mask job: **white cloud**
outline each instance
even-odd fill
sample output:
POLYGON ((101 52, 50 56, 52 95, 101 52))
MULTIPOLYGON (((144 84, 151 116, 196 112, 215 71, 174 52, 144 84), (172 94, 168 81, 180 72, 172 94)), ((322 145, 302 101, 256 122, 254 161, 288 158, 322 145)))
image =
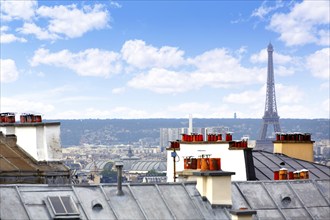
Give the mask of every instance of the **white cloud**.
POLYGON ((218 48, 204 53, 192 59, 187 60, 191 64, 198 69, 191 76, 200 84, 209 85, 213 87, 223 87, 232 86, 238 83, 247 84, 251 84, 264 82, 265 76, 263 69, 253 68, 246 68, 240 65, 240 60, 236 58, 227 50, 218 48))
POLYGON ((7 83, 15 81, 18 79, 19 74, 14 60, 8 59, 0 59, 0 81, 3 83, 7 83))
POLYGON ((95 118, 99 119, 120 118, 130 119, 141 118, 150 118, 150 115, 146 112, 142 110, 138 110, 126 107, 120 106, 109 110, 101 110, 93 108, 82 109, 78 111, 76 110, 71 110, 59 112, 57 112, 49 117, 55 119, 70 119, 74 118, 79 119, 86 119, 95 118))
MULTIPOLYGON (((275 52, 273 52, 273 57, 274 73, 281 76, 287 76, 292 75, 299 69, 300 63, 300 58, 275 52)), ((261 63, 261 64, 265 63, 267 67, 268 57, 268 53, 266 49, 262 49, 257 53, 251 55, 249 60, 253 63, 261 63)))
POLYGON ((324 111, 325 112, 326 112, 329 117, 330 111, 330 99, 329 98, 325 100, 324 100, 321 105, 321 107, 324 111))
POLYGON ((52 7, 44 6, 35 9, 35 13, 38 19, 39 24, 34 23, 30 20, 24 23, 22 27, 17 29, 20 33, 28 35, 35 35, 37 39, 42 40, 55 40, 63 38, 75 38, 80 37, 87 32, 95 29, 97 30, 102 29, 108 27, 108 23, 110 19, 109 13, 104 7, 103 5, 97 4, 93 6, 85 6, 80 9, 74 4, 65 6, 61 5, 52 7), (41 22, 44 18, 45 20, 46 26, 40 26, 41 22))
MULTIPOLYGON (((262 112, 265 106, 266 94, 266 84, 258 90, 250 90, 244 91, 240 93, 232 93, 223 98, 223 102, 232 105, 232 104, 241 106, 245 106, 244 112, 247 117, 261 117, 262 112)), ((286 106, 295 106, 288 111, 290 116, 294 110, 297 109, 298 104, 303 100, 304 94, 298 87, 294 86, 287 86, 280 84, 276 84, 275 88, 277 108, 279 114, 284 113, 287 108, 286 106)), ((300 117, 297 115, 301 115, 301 112, 296 112, 295 118, 300 117)))
POLYGON ((232 93, 224 97, 223 100, 226 103, 236 104, 245 105, 250 104, 248 105, 253 105, 261 101, 262 99, 264 103, 265 95, 265 87, 261 87, 263 88, 257 91, 253 90, 244 91, 240 93, 232 93))
POLYGON ((303 91, 296 86, 288 86, 281 84, 276 84, 275 88, 276 92, 277 106, 288 104, 297 104, 301 102, 305 96, 303 91))
POLYGON ((113 1, 110 1, 110 6, 114 8, 122 8, 122 5, 117 2, 113 1))
POLYGON ((108 23, 109 17, 108 12, 104 9, 103 5, 96 4, 94 7, 88 6, 84 6, 81 10, 76 7, 78 6, 74 5, 65 6, 61 5, 52 7, 42 6, 38 8, 36 12, 38 16, 46 18, 50 18, 49 25, 47 28, 48 32, 57 35, 63 35, 70 38, 74 38, 82 36, 85 33, 91 30, 96 29, 101 29, 106 27, 108 23))
POLYGON ((160 93, 176 93, 183 92, 189 90, 193 88, 192 84, 194 84, 193 79, 190 78, 188 74, 171 71, 164 69, 153 68, 145 74, 139 74, 129 81, 127 85, 134 88, 143 89, 148 89, 155 92, 160 93))
POLYGON ((278 67, 277 65, 274 71, 275 73, 276 74, 280 76, 287 76, 295 74, 296 70, 296 68, 292 67, 287 67, 279 65, 278 67))
POLYGON ((150 45, 146 45, 145 41, 139 40, 130 40, 126 41, 121 50, 122 56, 123 58, 128 64, 141 69, 150 68, 163 68, 176 67, 184 63, 184 57, 183 59, 184 52, 174 47, 164 46, 160 48, 157 48, 150 45))
POLYGON ((189 59, 190 64, 192 64, 197 67, 199 71, 204 72, 211 72, 228 71, 228 67, 229 68, 236 66, 240 66, 239 60, 232 56, 228 50, 220 48, 221 49, 217 48, 210 51, 208 51, 192 59, 189 59))
POLYGON ((285 105, 282 105, 278 106, 278 108, 279 116, 282 118, 313 118, 313 112, 310 108, 306 108, 306 106, 295 104, 289 104, 285 105))
POLYGON ((38 27, 36 24, 32 23, 24 23, 22 27, 17 29, 20 33, 28 35, 29 34, 35 35, 37 39, 42 40, 55 40, 59 38, 61 38, 56 34, 51 32, 44 28, 38 27))
POLYGON ((277 13, 272 16, 271 21, 268 28, 280 34, 280 40, 284 41, 288 46, 298 45, 302 45, 310 43, 315 43, 321 45, 329 45, 329 40, 324 39, 329 36, 330 11, 329 6, 329 1, 306 1, 306 0, 300 3, 296 3, 289 13, 277 13))
POLYGON ((31 66, 37 66, 41 64, 50 65, 60 67, 68 68, 74 71, 79 75, 84 76, 91 76, 108 77, 112 75, 120 72, 121 66, 119 60, 119 56, 116 52, 105 51, 93 48, 82 51, 77 53, 73 53, 67 50, 63 50, 56 53, 51 53, 47 50, 42 48, 35 51, 34 55, 30 62, 31 66))
POLYGON ((330 65, 329 61, 330 53, 330 48, 324 48, 322 49, 317 51, 306 58, 306 65, 308 69, 309 69, 313 76, 323 79, 328 79, 329 81, 330 75, 330 65))
POLYGON ((329 91, 330 86, 329 83, 330 82, 324 82, 320 85, 320 89, 323 90, 329 91))
POLYGON ((272 6, 269 6, 265 5, 269 2, 265 1, 264 1, 261 6, 253 11, 251 15, 253 17, 260 17, 258 18, 264 19, 266 15, 267 15, 273 11, 279 8, 284 6, 284 3, 281 1, 276 1, 276 5, 272 6))
MULTIPOLYGON (((291 63, 293 62, 295 58, 288 55, 283 55, 285 54, 278 53, 274 51, 273 54, 273 61, 274 65, 277 64, 286 64, 291 63)), ((268 54, 267 49, 263 49, 258 52, 260 53, 253 54, 251 55, 250 60, 252 63, 267 63, 268 59, 268 54)))
POLYGON ((24 20, 28 20, 32 19, 35 15, 35 10, 37 6, 37 1, 33 0, 16 1, 10 0, 1 0, 1 19, 7 21, 22 19, 24 20))
POLYGON ((216 50, 208 51, 194 58, 188 59, 186 65, 190 71, 173 71, 161 68, 153 68, 150 70, 135 76, 132 80, 128 82, 128 86, 141 89, 147 89, 159 93, 179 93, 198 89, 205 86, 207 87, 222 88, 232 87, 238 84, 242 85, 263 83, 266 78, 265 69, 251 68, 245 68, 241 66, 239 60, 232 55, 225 49, 214 49, 216 50))
POLYGON ((121 94, 125 92, 126 88, 124 87, 118 87, 120 88, 116 88, 112 89, 112 94, 121 94))
POLYGON ((25 98, 11 97, 1 97, 1 111, 8 112, 15 112, 19 111, 21 113, 27 112, 30 113, 48 113, 54 110, 55 108, 53 105, 44 103, 37 100, 29 99, 25 98))
POLYGON ((26 39, 18 37, 17 37, 13 34, 6 33, 9 29, 9 27, 7 26, 1 26, 0 31, 0 43, 9 43, 17 41, 18 42, 27 42, 26 39))
POLYGON ((198 115, 204 115, 205 118, 205 113, 206 113, 212 110, 210 104, 206 102, 190 102, 188 103, 184 103, 177 105, 168 107, 168 111, 178 112, 181 114, 186 114, 188 113, 193 114, 194 117, 198 117, 198 115))

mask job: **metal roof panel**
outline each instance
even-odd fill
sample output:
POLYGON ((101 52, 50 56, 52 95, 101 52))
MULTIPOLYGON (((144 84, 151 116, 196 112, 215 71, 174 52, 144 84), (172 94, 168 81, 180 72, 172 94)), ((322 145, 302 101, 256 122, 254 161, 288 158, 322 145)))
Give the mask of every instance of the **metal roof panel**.
POLYGON ((24 207, 21 199, 15 187, 0 187, 0 219, 5 220, 19 219, 26 220, 24 219, 29 219, 28 215, 24 207), (11 196, 6 196, 9 195, 11 196))
POLYGON ((324 206, 328 206, 328 205, 325 198, 322 195, 316 187, 311 181, 294 181, 290 183, 292 187, 302 201, 304 205, 304 206, 309 207, 324 206))
POLYGON ((243 195, 251 206, 252 209, 276 209, 276 206, 270 197, 265 189, 260 182, 238 182, 237 185, 242 193, 243 193, 243 195))
POLYGON ((169 219, 173 218, 170 211, 159 193, 155 185, 148 185, 144 186, 138 185, 133 185, 135 186, 131 186, 132 191, 135 196, 141 205, 141 206, 149 219, 169 219), (147 192, 148 196, 144 196, 147 192))
POLYGON ((101 186, 75 186, 74 188, 78 196, 80 201, 83 201, 81 205, 82 205, 85 211, 87 216, 91 219, 103 219, 105 218, 109 220, 113 219, 117 219, 116 218, 103 193, 100 187, 101 186))
MULTIPOLYGON (((118 216, 118 219, 145 219, 145 218, 135 199, 133 197, 128 187, 128 186, 123 185, 122 189, 125 195, 119 196, 116 195, 117 190, 117 186, 105 186, 107 185, 103 186, 104 191, 109 199, 109 201, 111 204, 115 212, 118 216)), ((148 192, 146 192, 146 195, 148 195, 148 192)))
POLYGON ((301 219, 305 220, 312 219, 312 218, 305 209, 301 208, 297 208, 299 209, 283 209, 282 211, 286 218, 291 219, 301 219))
POLYGON ((287 182, 275 181, 277 182, 267 182, 264 184, 265 186, 276 203, 280 208, 302 208, 302 205, 297 197, 287 184, 287 182))
POLYGON ((183 189, 183 185, 176 185, 172 184, 174 185, 159 185, 159 188, 166 202, 171 210, 178 219, 200 219, 203 217, 196 209, 192 208, 194 205, 188 193, 183 189))

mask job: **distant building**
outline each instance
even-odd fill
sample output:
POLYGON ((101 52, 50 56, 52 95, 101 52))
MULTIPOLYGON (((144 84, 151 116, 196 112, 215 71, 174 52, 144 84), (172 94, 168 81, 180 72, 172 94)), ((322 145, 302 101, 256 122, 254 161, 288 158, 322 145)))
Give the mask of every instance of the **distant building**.
POLYGON ((160 128, 160 147, 166 148, 167 147, 168 147, 170 141, 172 141, 176 140, 181 139, 181 134, 186 133, 188 133, 188 128, 160 128))
MULTIPOLYGON (((169 146, 169 142, 172 141, 181 140, 182 136, 182 134, 189 134, 189 129, 187 128, 160 128, 160 147, 165 148, 167 148, 169 146)), ((229 131, 228 127, 193 127, 192 129, 192 133, 195 133, 202 134, 205 136, 209 133, 224 133, 229 131)))
MULTIPOLYGON (((260 150, 256 150, 250 147, 249 141, 234 141, 225 137, 221 140, 207 140, 187 141, 181 140, 172 147, 167 148, 167 172, 168 182, 173 182, 178 178, 189 178, 197 168, 193 169, 189 166, 202 158, 220 159, 220 164, 221 170, 230 170, 236 173, 231 177, 235 181, 274 180, 274 172, 284 168, 291 172, 299 171, 304 169, 308 170, 310 179, 330 179, 330 167, 313 162, 313 142, 309 134, 294 135, 288 134, 282 134, 282 136, 277 136, 278 140, 274 141, 274 153, 260 150)), ((211 160, 206 160, 210 167, 211 160)))

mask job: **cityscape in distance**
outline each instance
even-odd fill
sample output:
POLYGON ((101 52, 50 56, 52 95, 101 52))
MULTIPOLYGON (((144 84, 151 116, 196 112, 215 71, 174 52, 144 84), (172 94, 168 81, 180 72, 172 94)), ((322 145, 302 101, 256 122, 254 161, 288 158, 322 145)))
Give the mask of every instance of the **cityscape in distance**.
MULTIPOLYGON (((138 141, 142 139, 149 140, 151 145, 159 145, 160 128, 181 128, 188 127, 188 119, 182 118, 180 119, 95 119, 71 120, 57 120, 61 122, 61 139, 63 147, 75 146, 83 144, 105 145, 122 144, 127 144, 138 141)), ((233 135, 233 139, 239 139, 244 136, 249 136, 249 139, 254 140, 258 138, 262 120, 260 119, 200 119, 196 118, 193 122, 193 127, 226 127, 233 135)), ((329 119, 280 119, 282 131, 287 133, 302 132, 311 133, 314 141, 326 140, 330 139, 330 126, 329 119)), ((273 132, 271 128, 269 132, 273 132)))
MULTIPOLYGON (((161 129, 168 128, 188 128, 189 124, 188 118, 183 118, 179 119, 107 119, 59 120, 61 123, 61 142, 65 152, 70 152, 70 148, 73 147, 75 154, 94 154, 98 158, 113 160, 113 159, 127 156, 130 150, 141 159, 154 160, 163 160, 167 157, 164 149, 169 146, 161 142, 161 129)), ((314 153, 315 161, 326 165, 330 159, 330 126, 329 119, 280 119, 282 132, 287 133, 301 132, 302 133, 310 133, 314 142, 314 153)), ((262 121, 262 119, 205 119, 195 118, 193 121, 193 128, 217 127, 233 133, 233 140, 239 140, 243 137, 248 137, 251 142, 258 139, 262 121)), ((273 129, 269 129, 267 135, 274 138, 275 136, 273 129)))

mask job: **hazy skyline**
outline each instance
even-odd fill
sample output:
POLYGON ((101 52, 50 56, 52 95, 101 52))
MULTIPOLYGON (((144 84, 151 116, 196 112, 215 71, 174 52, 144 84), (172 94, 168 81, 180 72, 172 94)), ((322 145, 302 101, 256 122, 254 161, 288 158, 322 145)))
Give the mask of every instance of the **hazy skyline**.
POLYGON ((1 89, 0 112, 22 112, 40 113, 47 119, 122 118, 187 118, 190 113, 195 118, 233 118, 235 111, 238 118, 261 118, 264 112, 266 93, 267 61, 267 45, 271 42, 274 48, 274 70, 276 89, 277 107, 280 118, 329 118, 329 49, 330 1, 324 1, 108 1, 104 0, 98 1, 7 1, 1 0, 1 89))

